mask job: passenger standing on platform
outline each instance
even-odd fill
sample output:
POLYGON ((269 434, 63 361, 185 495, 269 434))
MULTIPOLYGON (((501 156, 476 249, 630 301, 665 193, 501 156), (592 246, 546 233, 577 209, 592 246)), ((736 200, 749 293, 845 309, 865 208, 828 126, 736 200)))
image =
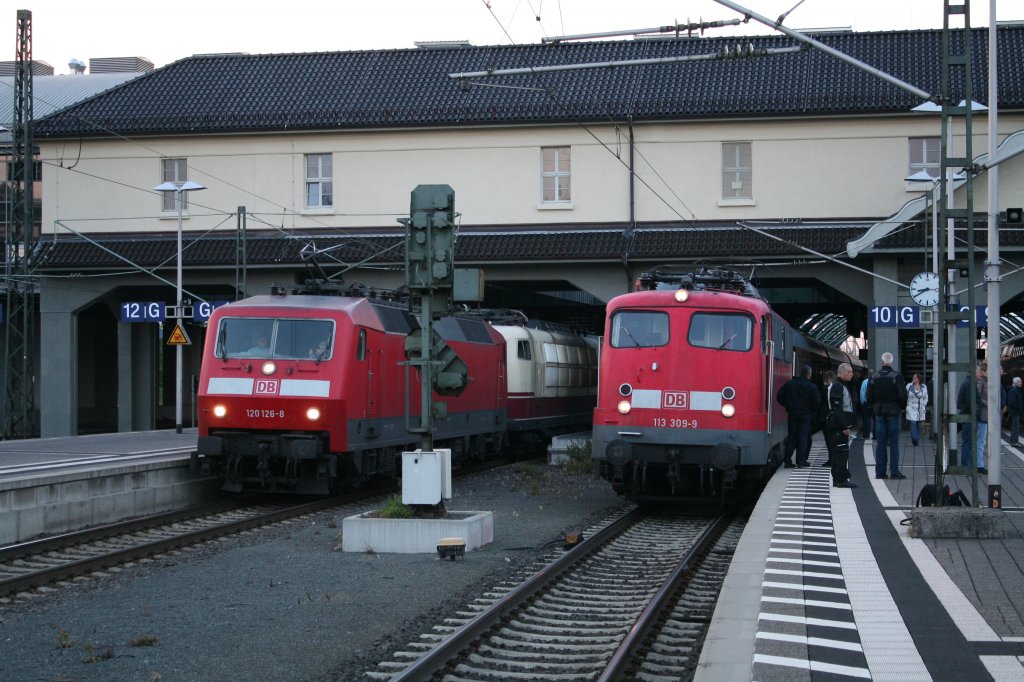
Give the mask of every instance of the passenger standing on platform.
POLYGON ((927 387, 922 383, 920 374, 915 373, 912 378, 912 382, 906 385, 907 395, 906 414, 913 446, 919 445, 920 437, 920 424, 926 419, 926 410, 929 400, 927 387))
POLYGON ((796 467, 809 467, 808 459, 811 441, 811 421, 818 409, 821 399, 818 389, 811 381, 812 368, 806 365, 801 368, 800 375, 792 378, 781 387, 777 395, 778 402, 786 408, 788 415, 788 432, 785 444, 784 467, 793 468, 792 455, 796 452, 796 467))
POLYGON ((860 437, 865 440, 870 440, 874 431, 873 428, 874 421, 868 393, 872 371, 870 367, 865 367, 865 373, 859 387, 859 410, 861 417, 861 424, 860 437))
POLYGON ((987 387, 987 363, 979 362, 974 379, 968 376, 962 381, 957 394, 957 409, 960 414, 970 414, 970 393, 973 388, 976 411, 976 419, 973 432, 971 423, 961 423, 960 454, 960 461, 962 467, 972 467, 972 455, 976 453, 977 457, 976 464, 978 473, 987 474, 984 457, 985 453, 984 447, 987 443, 987 408, 988 404, 987 387), (976 437, 972 439, 972 433, 977 433, 976 437))
POLYGON ((1009 416, 1010 436, 1009 444, 1012 446, 1019 446, 1020 442, 1019 438, 1020 432, 1021 417, 1024 412, 1024 389, 1022 389, 1022 381, 1021 377, 1014 377, 1008 393, 1007 407, 1009 416))
POLYGON ((881 355, 883 367, 871 377, 867 392, 868 400, 871 404, 875 420, 875 474, 877 479, 906 479, 899 467, 899 439, 901 427, 900 416, 907 404, 907 392, 905 380, 892 366, 894 357, 892 353, 886 352, 881 355))
POLYGON ((820 417, 821 429, 824 437, 828 453, 828 459, 821 465, 831 467, 836 448, 835 435, 833 430, 829 424, 829 406, 828 391, 835 378, 835 373, 829 370, 822 373, 823 393, 819 411, 820 417))
POLYGON ((833 431, 833 435, 836 446, 832 461, 831 473, 834 487, 853 488, 858 486, 850 480, 850 473, 848 468, 849 450, 849 439, 853 432, 856 421, 853 396, 850 389, 853 372, 851 365, 847 363, 841 363, 836 370, 837 380, 832 383, 828 392, 830 411, 829 425, 833 431))

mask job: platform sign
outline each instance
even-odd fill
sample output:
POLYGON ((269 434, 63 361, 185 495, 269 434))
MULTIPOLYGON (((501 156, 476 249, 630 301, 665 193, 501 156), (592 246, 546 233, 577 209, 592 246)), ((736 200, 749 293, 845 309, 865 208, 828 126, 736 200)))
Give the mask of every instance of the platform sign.
POLYGON ((162 302, 123 302, 120 307, 121 316, 120 319, 123 322, 163 322, 166 318, 166 305, 162 302))
POLYGON ((191 341, 184 329, 180 324, 175 324, 174 328, 167 340, 167 345, 191 345, 191 341))
POLYGON ((876 306, 869 309, 868 328, 918 328, 920 324, 920 308, 916 306, 876 306))
MULTIPOLYGON (((976 327, 987 327, 988 320, 987 315, 987 306, 975 306, 975 321, 976 327)), ((965 320, 956 322, 956 328, 967 328, 970 324, 965 320)), ((969 309, 967 305, 963 305, 959 308, 961 313, 966 313, 969 309)))
POLYGON ((203 301, 193 305, 193 319, 198 322, 203 322, 208 321, 212 313, 215 309, 227 304, 230 301, 203 301))

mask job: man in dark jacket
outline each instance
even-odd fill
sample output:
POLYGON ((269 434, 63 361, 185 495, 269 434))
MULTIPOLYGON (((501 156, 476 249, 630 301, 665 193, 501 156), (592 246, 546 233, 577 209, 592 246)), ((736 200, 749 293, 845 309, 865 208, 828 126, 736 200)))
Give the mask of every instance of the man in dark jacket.
POLYGON ((786 408, 788 415, 788 432, 785 445, 784 466, 791 469, 794 465, 792 461, 793 452, 796 451, 796 467, 809 467, 808 459, 811 441, 811 421, 816 412, 821 399, 818 389, 811 381, 812 370, 811 366, 803 366, 800 375, 792 378, 783 385, 777 395, 778 402, 786 408))
POLYGON ((831 470, 834 487, 854 488, 858 486, 850 480, 850 473, 848 469, 849 449, 849 439, 853 432, 856 421, 854 400, 850 385, 853 375, 852 366, 847 363, 841 363, 836 370, 836 380, 830 385, 828 395, 830 411, 829 427, 833 432, 835 451, 831 458, 832 464, 831 470))
POLYGON ((906 479, 899 466, 899 440, 901 425, 901 414, 907 403, 906 380, 891 366, 895 358, 891 352, 884 352, 881 357, 883 367, 872 376, 867 390, 868 400, 873 409, 876 446, 875 451, 875 474, 877 479, 906 479))
POLYGON ((1012 378, 1012 384, 1008 392, 1007 406, 1009 418, 1010 434, 1009 444, 1012 446, 1019 446, 1021 418, 1024 413, 1024 390, 1021 377, 1017 376, 1012 378))

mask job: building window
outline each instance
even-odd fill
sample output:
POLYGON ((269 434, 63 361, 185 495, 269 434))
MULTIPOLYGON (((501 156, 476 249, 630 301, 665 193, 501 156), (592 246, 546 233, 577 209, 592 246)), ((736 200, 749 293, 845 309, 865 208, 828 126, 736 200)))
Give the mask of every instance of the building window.
MULTIPOLYGON (((161 183, 168 182, 179 184, 187 181, 187 159, 161 159, 161 183)), ((188 192, 181 192, 163 191, 161 201, 161 212, 177 212, 176 198, 180 196, 183 212, 188 210, 188 192)))
POLYGON ((305 208, 328 208, 333 206, 333 185, 332 154, 306 154, 305 159, 305 208))
POLYGON ((722 200, 739 199, 752 200, 752 144, 748 142, 724 142, 722 146, 722 200))
MULTIPOLYGON (((42 161, 33 161, 33 182, 40 182, 42 179, 42 161)), ((12 183, 15 179, 15 166, 14 162, 8 162, 7 167, 6 180, 12 183)))
POLYGON ((570 147, 551 147, 542 149, 542 203, 567 203, 571 201, 571 162, 570 147))
POLYGON ((909 176, 921 171, 926 172, 931 178, 938 178, 940 174, 940 161, 941 153, 939 137, 921 137, 917 138, 908 138, 909 176))

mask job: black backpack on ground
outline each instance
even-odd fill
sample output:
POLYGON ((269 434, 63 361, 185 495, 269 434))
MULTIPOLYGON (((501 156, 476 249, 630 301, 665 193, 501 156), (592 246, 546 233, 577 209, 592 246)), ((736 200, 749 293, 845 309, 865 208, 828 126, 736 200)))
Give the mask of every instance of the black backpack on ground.
MULTIPOLYGON (((942 506, 957 506, 972 507, 970 501, 962 491, 958 490, 955 493, 951 492, 948 485, 944 485, 941 491, 941 495, 939 504, 942 506)), ((935 496, 935 484, 925 484, 919 493, 915 505, 919 507, 927 507, 934 506, 936 501, 935 496)))
MULTIPOLYGON (((915 506, 920 507, 930 507, 935 505, 936 499, 935 491, 937 487, 933 484, 926 484, 921 489, 916 499, 915 506)), ((951 494, 950 490, 948 485, 944 485, 942 489, 942 495, 940 504, 944 504, 951 494)))

